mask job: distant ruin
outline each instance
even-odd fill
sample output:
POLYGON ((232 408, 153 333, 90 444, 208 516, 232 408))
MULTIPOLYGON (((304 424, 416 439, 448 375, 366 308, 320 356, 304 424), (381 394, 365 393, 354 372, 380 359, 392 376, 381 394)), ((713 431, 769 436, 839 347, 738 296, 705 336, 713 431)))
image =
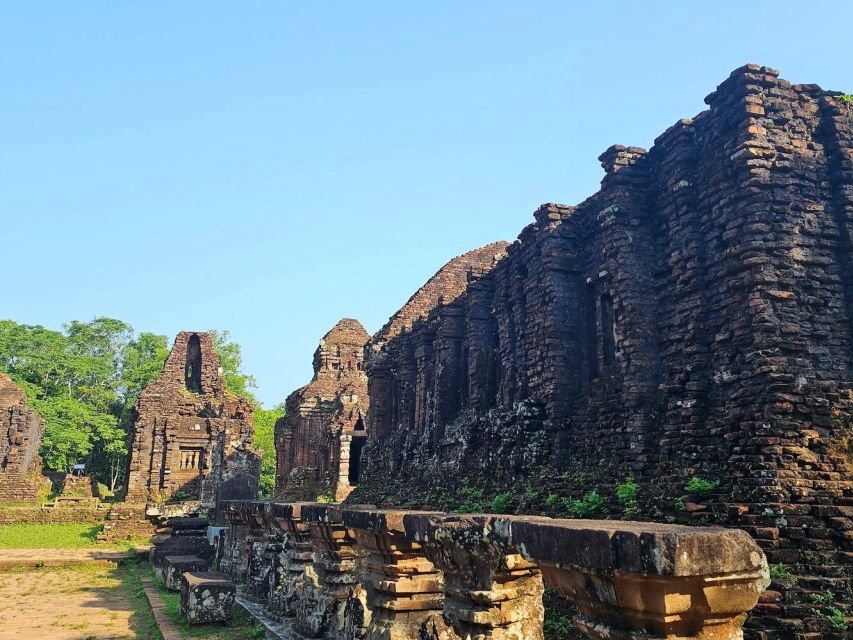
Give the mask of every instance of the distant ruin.
POLYGON ((50 485, 49 481, 42 476, 42 461, 39 454, 39 449, 44 428, 44 422, 35 410, 27 406, 25 393, 6 375, 0 372, 0 502, 38 502, 50 485))
POLYGON ((260 456, 251 448, 253 429, 251 403, 227 391, 219 360, 209 334, 200 332, 180 332, 162 371, 142 392, 134 409, 131 448, 128 461, 128 502, 161 501, 171 499, 197 500, 206 505, 214 505, 218 484, 243 473, 258 479, 260 472, 260 456))
POLYGON ((322 338, 313 358, 314 377, 309 384, 292 393, 287 399, 285 416, 277 422, 275 429, 277 463, 276 492, 296 499, 315 498, 319 495, 328 495, 342 501, 359 481, 361 450, 366 438, 365 418, 368 406, 367 391, 367 377, 363 369, 365 346, 370 336, 357 320, 345 318, 340 321, 322 338))
POLYGON ((770 68, 749 65, 733 72, 706 100, 710 108, 691 120, 682 120, 659 137, 651 150, 614 145, 600 157, 605 174, 600 191, 577 206, 542 205, 503 259, 405 328, 371 341, 366 363, 370 401, 363 477, 350 502, 443 509, 464 478, 486 504, 493 495, 517 512, 606 514, 689 524, 720 524, 745 529, 792 579, 776 581, 749 623, 768 640, 815 629, 822 638, 842 638, 814 613, 809 592, 831 590, 837 607, 851 588, 849 569, 853 560, 853 249, 853 117, 849 103, 814 85, 791 85, 770 68), (630 503, 617 496, 618 486, 633 486, 630 503))

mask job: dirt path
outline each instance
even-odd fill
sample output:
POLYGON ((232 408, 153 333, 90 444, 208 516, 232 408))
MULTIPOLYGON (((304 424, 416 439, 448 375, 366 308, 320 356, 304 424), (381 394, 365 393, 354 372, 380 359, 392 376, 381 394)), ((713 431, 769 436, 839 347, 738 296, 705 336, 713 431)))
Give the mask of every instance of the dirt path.
POLYGON ((146 639, 156 637, 156 631, 152 631, 146 616, 140 613, 132 578, 128 573, 133 568, 112 565, 100 566, 83 565, 65 568, 16 569, 0 572, 0 640, 19 640, 25 638, 44 640, 105 640, 146 639))
MULTIPOLYGON (((53 567, 65 567, 84 564, 89 564, 100 561, 116 562, 122 559, 130 557, 138 553, 124 550, 108 549, 72 548, 68 549, 0 549, 0 569, 6 569, 14 567, 28 567, 32 568, 53 567)), ((145 547, 140 547, 140 551, 145 551, 145 547)))

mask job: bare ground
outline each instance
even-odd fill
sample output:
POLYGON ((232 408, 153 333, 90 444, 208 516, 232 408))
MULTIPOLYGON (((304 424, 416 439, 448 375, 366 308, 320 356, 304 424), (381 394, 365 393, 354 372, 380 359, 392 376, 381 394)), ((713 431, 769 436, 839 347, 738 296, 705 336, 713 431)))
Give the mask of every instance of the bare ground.
POLYGON ((124 567, 105 562, 98 566, 88 565, 64 568, 20 568, 0 572, 0 640, 19 640, 25 638, 34 638, 48 640, 116 640, 157 638, 158 634, 146 609, 142 607, 134 583, 135 573, 133 567, 124 567))

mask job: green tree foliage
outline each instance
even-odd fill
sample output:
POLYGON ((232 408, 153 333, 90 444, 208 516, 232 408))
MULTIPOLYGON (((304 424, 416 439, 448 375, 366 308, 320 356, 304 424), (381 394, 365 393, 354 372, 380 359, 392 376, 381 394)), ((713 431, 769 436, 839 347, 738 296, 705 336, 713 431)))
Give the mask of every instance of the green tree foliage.
POLYGON ((282 403, 271 409, 257 408, 254 413, 254 435, 253 446, 261 453, 262 467, 260 482, 261 497, 274 497, 275 489, 276 455, 274 437, 274 430, 275 422, 284 415, 284 404, 282 403))
MULTIPOLYGON (((112 318, 100 317, 88 322, 73 321, 65 324, 61 332, 0 319, 0 369, 6 372, 24 389, 30 403, 46 421, 40 454, 49 470, 69 471, 74 464, 85 463, 89 473, 114 490, 122 478, 126 464, 133 407, 140 393, 160 372, 169 353, 167 336, 147 332, 136 333, 130 325, 112 318)), ((210 331, 221 361, 227 389, 256 403, 250 390, 256 387, 255 378, 242 372, 241 346, 231 341, 228 331, 210 331)), ((263 441, 265 471, 274 485, 274 446, 271 441, 273 419, 269 429, 269 442, 263 441)), ((267 437, 262 426, 261 438, 267 437)), ((264 425, 265 415, 259 419, 264 425)))
POLYGON ((41 453, 48 468, 67 472, 75 463, 85 463, 91 474, 114 489, 124 470, 132 407, 142 389, 161 369, 168 353, 166 336, 147 333, 135 334, 129 324, 110 318, 96 318, 90 322, 71 321, 60 331, 53 331, 40 326, 21 325, 10 320, 0 321, 0 368, 8 373, 25 391, 30 402, 46 421, 41 453))
POLYGON ((226 389, 233 393, 246 399, 257 405, 257 400, 250 389, 257 388, 257 382, 254 376, 242 372, 242 355, 240 345, 230 340, 230 332, 212 329, 208 331, 212 339, 213 344, 219 358, 225 380, 226 389))

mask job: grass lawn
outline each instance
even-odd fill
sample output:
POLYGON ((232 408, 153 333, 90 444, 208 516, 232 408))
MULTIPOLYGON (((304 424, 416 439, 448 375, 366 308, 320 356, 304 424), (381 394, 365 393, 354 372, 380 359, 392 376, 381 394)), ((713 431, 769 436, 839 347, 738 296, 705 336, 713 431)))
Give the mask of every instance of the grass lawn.
POLYGON ((129 548, 146 541, 125 541, 115 544, 96 543, 96 537, 101 529, 101 525, 81 524, 12 524, 0 525, 0 548, 14 549, 29 548, 95 548, 104 549, 129 548))

